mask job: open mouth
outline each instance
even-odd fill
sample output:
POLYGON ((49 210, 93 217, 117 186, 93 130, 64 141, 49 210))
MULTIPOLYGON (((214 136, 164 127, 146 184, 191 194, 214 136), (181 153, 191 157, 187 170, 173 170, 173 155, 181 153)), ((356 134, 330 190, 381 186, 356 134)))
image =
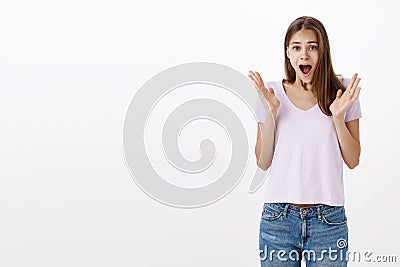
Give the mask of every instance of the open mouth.
POLYGON ((312 66, 310 65, 299 65, 299 67, 303 74, 307 75, 311 72, 312 66))

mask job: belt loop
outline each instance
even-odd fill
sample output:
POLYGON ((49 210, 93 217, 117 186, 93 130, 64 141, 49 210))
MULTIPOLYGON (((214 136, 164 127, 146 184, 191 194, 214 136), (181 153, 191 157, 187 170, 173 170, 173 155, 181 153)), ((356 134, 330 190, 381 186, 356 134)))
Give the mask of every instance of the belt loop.
POLYGON ((317 208, 318 221, 319 220, 321 220, 321 217, 320 204, 317 208))
POLYGON ((285 206, 283 213, 283 216, 286 217, 288 208, 289 208, 289 204, 287 203, 285 206))

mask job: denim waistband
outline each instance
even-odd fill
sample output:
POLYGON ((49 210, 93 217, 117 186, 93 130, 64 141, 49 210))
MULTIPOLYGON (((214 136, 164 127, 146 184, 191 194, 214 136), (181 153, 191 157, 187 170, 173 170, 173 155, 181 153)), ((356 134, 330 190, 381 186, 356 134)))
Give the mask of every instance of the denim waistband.
POLYGON ((318 204, 314 206, 306 206, 302 207, 293 205, 289 203, 264 203, 264 207, 267 206, 272 209, 273 209, 278 212, 284 212, 284 214, 290 213, 290 214, 301 217, 307 216, 308 217, 312 217, 316 216, 318 217, 322 214, 326 215, 327 214, 331 213, 339 209, 343 209, 345 207, 343 206, 332 206, 324 204, 318 204))

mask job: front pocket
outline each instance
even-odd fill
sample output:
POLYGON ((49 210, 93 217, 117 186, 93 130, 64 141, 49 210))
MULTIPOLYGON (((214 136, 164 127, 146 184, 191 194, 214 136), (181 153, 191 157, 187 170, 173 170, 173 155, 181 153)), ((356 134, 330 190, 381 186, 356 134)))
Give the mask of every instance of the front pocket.
POLYGON ((345 213, 344 208, 342 208, 328 214, 321 214, 322 220, 325 223, 331 226, 339 226, 344 225, 347 223, 347 219, 345 213))
POLYGON ((269 221, 276 220, 280 218, 282 216, 283 212, 279 212, 265 207, 263 210, 262 215, 262 219, 269 221))

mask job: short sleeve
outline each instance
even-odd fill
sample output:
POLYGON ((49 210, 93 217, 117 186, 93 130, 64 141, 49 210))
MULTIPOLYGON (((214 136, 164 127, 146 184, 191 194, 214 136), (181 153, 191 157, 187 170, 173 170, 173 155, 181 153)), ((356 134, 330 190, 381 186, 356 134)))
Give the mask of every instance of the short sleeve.
POLYGON ((344 121, 346 122, 361 118, 362 116, 362 114, 360 105, 359 96, 358 99, 354 101, 352 105, 350 107, 345 114, 345 118, 344 121))
MULTIPOLYGON (((360 97, 358 97, 356 101, 354 101, 352 105, 350 107, 345 114, 345 116, 344 121, 346 122, 361 118, 362 116, 362 114, 360 102, 360 97)), ((344 78, 343 83, 343 84, 346 88, 347 86, 351 81, 352 80, 348 78, 344 78)))

